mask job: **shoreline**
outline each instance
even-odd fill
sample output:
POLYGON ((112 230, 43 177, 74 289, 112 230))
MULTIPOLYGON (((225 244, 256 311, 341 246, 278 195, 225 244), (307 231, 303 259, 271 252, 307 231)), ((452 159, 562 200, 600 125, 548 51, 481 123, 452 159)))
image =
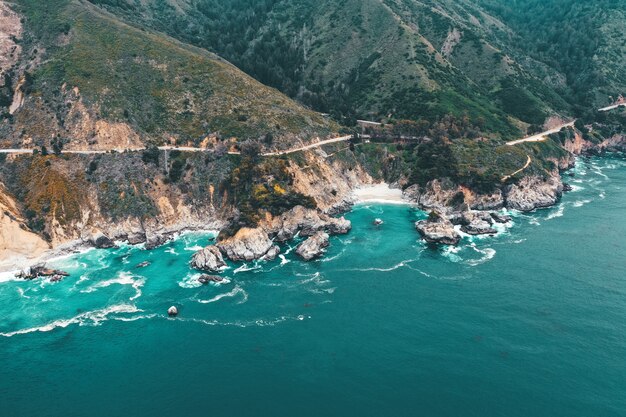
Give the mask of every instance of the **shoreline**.
POLYGON ((411 205, 412 203, 404 198, 403 195, 402 190, 393 188, 392 189, 388 183, 383 182, 381 183, 360 186, 354 189, 352 193, 356 205, 361 204, 373 203, 382 204, 407 205, 411 205))
MULTIPOLYGON (((15 280, 20 280, 15 275, 23 270, 35 265, 43 263, 45 264, 67 258, 73 255, 83 254, 98 248, 89 242, 81 239, 76 239, 62 244, 45 252, 39 256, 29 260, 27 264, 17 262, 0 267, 0 283, 15 280)), ((199 229, 186 227, 179 230, 173 230, 163 235, 166 239, 164 244, 173 239, 178 238, 187 234, 198 233, 204 233, 216 236, 220 232, 213 229, 199 229)), ((116 246, 120 243, 136 247, 143 247, 145 242, 134 245, 129 244, 127 240, 115 240, 116 246)))

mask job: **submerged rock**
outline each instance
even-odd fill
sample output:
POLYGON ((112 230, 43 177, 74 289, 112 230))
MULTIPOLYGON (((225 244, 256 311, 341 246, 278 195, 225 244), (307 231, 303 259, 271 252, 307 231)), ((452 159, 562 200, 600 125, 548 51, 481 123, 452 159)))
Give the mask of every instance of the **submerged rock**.
POLYGON ((329 246, 329 237, 328 233, 320 231, 315 233, 315 234, 307 239, 298 246, 295 253, 305 260, 309 261, 316 258, 321 256, 324 252, 324 249, 329 246))
POLYGON ((219 248, 213 245, 209 245, 194 254, 190 263, 191 267, 200 270, 210 272, 217 272, 223 269, 226 265, 219 248))
POLYGON ((381 225, 385 222, 382 219, 378 218, 376 218, 373 223, 374 225, 379 226, 377 225, 381 225))
POLYGON ((178 315, 178 311, 177 307, 173 306, 171 306, 167 311, 168 315, 172 317, 174 317, 178 315))
POLYGON ((51 275, 50 282, 59 282, 65 278, 63 277, 65 276, 56 274, 52 276, 51 275))
POLYGON ((281 250, 275 246, 265 230, 260 228, 242 228, 233 236, 222 241, 217 246, 220 251, 233 261, 250 261, 262 258, 268 260, 274 259, 281 250))
POLYGON ((428 243, 432 243, 450 245, 456 245, 461 239, 460 235, 455 231, 453 223, 441 215, 431 215, 428 220, 424 220, 416 222, 415 226, 417 230, 428 243))
POLYGON ((142 268, 146 267, 150 265, 150 262, 148 261, 144 261, 140 263, 135 266, 135 268, 142 268))

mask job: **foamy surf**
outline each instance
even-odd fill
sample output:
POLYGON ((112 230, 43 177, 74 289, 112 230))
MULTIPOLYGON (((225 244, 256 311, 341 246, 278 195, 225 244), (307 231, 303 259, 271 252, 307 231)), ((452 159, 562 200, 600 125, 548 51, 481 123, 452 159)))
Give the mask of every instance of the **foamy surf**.
POLYGON ((129 298, 130 302, 138 298, 142 295, 141 289, 145 283, 145 279, 141 277, 136 276, 126 271, 121 271, 115 278, 107 280, 100 281, 96 283, 81 291, 83 293, 90 293, 96 291, 101 288, 105 288, 114 285, 128 285, 132 286, 135 291, 135 295, 129 298))
POLYGON ((248 293, 242 288, 236 285, 232 290, 226 293, 219 294, 212 298, 207 300, 199 299, 194 300, 201 304, 207 304, 216 302, 224 298, 233 298, 241 295, 242 299, 236 304, 241 304, 245 303, 248 299, 248 293))
POLYGON ((65 328, 76 323, 80 326, 87 325, 91 325, 96 326, 109 319, 109 316, 115 314, 129 314, 143 311, 133 305, 127 304, 120 304, 93 311, 85 312, 68 319, 59 319, 44 325, 8 332, 0 333, 0 336, 9 337, 21 334, 26 334, 36 332, 48 332, 58 328, 65 328))

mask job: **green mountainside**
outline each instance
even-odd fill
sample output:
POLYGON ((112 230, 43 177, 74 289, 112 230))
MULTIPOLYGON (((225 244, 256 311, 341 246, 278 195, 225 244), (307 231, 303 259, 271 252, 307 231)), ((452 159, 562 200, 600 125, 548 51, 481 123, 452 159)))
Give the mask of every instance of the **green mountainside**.
POLYGON ((584 2, 579 0, 542 1, 460 0, 350 0, 339 2, 328 0, 194 0, 190 1, 174 0, 91 0, 103 7, 196 45, 213 50, 262 82, 275 87, 317 110, 331 113, 350 125, 357 117, 378 120, 409 119, 436 120, 447 114, 466 115, 485 130, 507 137, 518 135, 529 124, 542 124, 546 117, 554 114, 571 115, 583 108, 600 106, 626 90, 626 80, 622 69, 625 55, 624 31, 619 29, 624 16, 624 3, 617 1, 584 2))
MULTIPOLYGON (((374 179, 425 190, 436 182, 479 195, 500 195, 528 176, 544 182, 572 162, 572 153, 623 150, 626 113, 622 108, 607 113, 594 111, 625 93, 624 2, 601 0, 592 3, 573 0, 538 1, 470 0, 153 0, 17 0, 10 4, 0 1, 4 11, 0 36, 0 118, 0 148, 34 148, 33 154, 0 153, 0 196, 11 202, 21 227, 55 243, 80 236, 86 226, 108 227, 121 221, 157 223, 224 221, 232 232, 299 205, 329 209, 342 206, 354 185, 374 179), (508 146, 505 141, 541 131, 551 116, 550 127, 563 124, 562 119, 577 117, 576 126, 551 135, 548 140, 508 146), (323 152, 302 152, 301 144, 341 133, 355 134, 324 145, 323 152), (378 120, 383 124, 365 129, 369 137, 359 137, 357 119, 378 120), (172 144, 206 149, 159 150, 155 145, 172 144), (292 149, 293 153, 261 155, 271 149, 292 149)), ((460 203, 465 197, 457 192, 451 202, 460 203)))
POLYGON ((16 9, 24 15, 25 37, 23 41, 25 54, 31 60, 24 63, 27 82, 24 87, 28 99, 12 121, 16 130, 23 129, 22 136, 33 136, 36 142, 43 136, 71 137, 72 124, 80 124, 74 118, 84 118, 84 114, 73 114, 70 89, 77 88, 86 110, 94 118, 127 125, 141 137, 142 142, 163 143, 165 139, 174 138, 180 142, 197 144, 208 135, 214 134, 224 138, 234 136, 241 140, 266 136, 285 139, 289 144, 294 137, 326 136, 339 127, 320 115, 303 107, 272 88, 268 88, 212 53, 183 43, 152 30, 130 26, 114 15, 88 2, 79 0, 56 0, 48 3, 35 0, 19 0, 16 9))

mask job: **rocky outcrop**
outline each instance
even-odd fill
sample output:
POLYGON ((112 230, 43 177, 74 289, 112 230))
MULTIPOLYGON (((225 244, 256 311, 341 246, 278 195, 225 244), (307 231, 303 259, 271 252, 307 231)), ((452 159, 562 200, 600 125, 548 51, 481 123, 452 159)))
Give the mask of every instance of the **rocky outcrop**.
POLYGON ((509 209, 514 209, 526 212, 539 208, 549 207, 555 204, 561 196, 563 191, 563 186, 558 172, 554 172, 546 178, 539 176, 528 176, 521 179, 518 183, 507 186, 504 190, 506 205, 509 209))
POLYGON ((324 249, 329 246, 329 235, 325 232, 319 231, 307 239, 298 246, 296 250, 296 254, 300 256, 303 260, 309 261, 319 257, 324 253, 324 249))
POLYGON ((459 242, 461 238, 459 234, 455 231, 453 223, 442 215, 438 214, 439 215, 431 215, 429 219, 416 222, 415 226, 417 230, 428 243, 432 243, 450 245, 454 245, 459 242))
POLYGON ((200 270, 210 272, 217 272, 226 267, 226 264, 221 253, 219 248, 213 245, 210 245, 200 250, 194 254, 190 263, 191 267, 200 270))
POLYGON ((320 231, 324 231, 331 235, 342 234, 348 233, 351 228, 351 222, 342 217, 338 218, 331 217, 316 210, 305 208, 301 206, 297 206, 279 216, 275 217, 265 226, 269 234, 273 235, 280 243, 291 239, 299 232, 301 236, 311 236, 320 231))
POLYGON ((488 234, 496 234, 497 230, 492 227, 494 220, 491 213, 484 211, 467 211, 463 212, 456 212, 446 215, 447 219, 454 225, 461 225, 461 230, 465 233, 473 235, 488 234))
POLYGON ((491 234, 496 234, 497 232, 493 227, 492 229, 493 220, 490 214, 486 212, 464 212, 463 215, 464 224, 462 225, 461 230, 465 233, 472 235, 491 234))
POLYGON ((510 216, 503 214, 493 212, 489 214, 491 215, 491 216, 496 223, 504 224, 509 222, 513 219, 510 216))
POLYGON ((45 264, 38 264, 24 270, 18 273, 16 277, 24 279, 29 280, 35 279, 41 277, 50 277, 55 282, 60 281, 63 277, 70 276, 67 272, 55 269, 47 268, 45 264))
POLYGON ((251 261, 257 259, 261 259, 270 260, 275 258, 281 250, 273 244, 266 231, 262 227, 256 228, 242 228, 233 236, 218 243, 217 247, 232 261, 251 261))
POLYGON ((448 179, 443 179, 439 180, 431 180, 424 188, 414 184, 403 191, 404 198, 415 203, 421 208, 425 210, 434 210, 441 213, 445 213, 453 211, 461 211, 466 209, 465 197, 461 188, 448 179))
POLYGON ((502 190, 497 189, 491 193, 487 194, 475 194, 471 192, 466 192, 465 195, 467 201, 470 209, 475 210, 498 210, 504 207, 505 202, 502 190))
POLYGON ((213 275, 203 275, 198 278, 198 282, 202 284, 215 283, 221 283, 225 280, 222 277, 213 275))
POLYGON ((95 247, 101 249, 105 249, 112 248, 116 247, 115 243, 107 236, 101 232, 97 232, 90 237, 90 243, 95 247))
POLYGON ((162 245, 168 241, 168 237, 160 232, 154 232, 150 233, 146 233, 145 246, 146 249, 151 250, 156 248, 162 245))

